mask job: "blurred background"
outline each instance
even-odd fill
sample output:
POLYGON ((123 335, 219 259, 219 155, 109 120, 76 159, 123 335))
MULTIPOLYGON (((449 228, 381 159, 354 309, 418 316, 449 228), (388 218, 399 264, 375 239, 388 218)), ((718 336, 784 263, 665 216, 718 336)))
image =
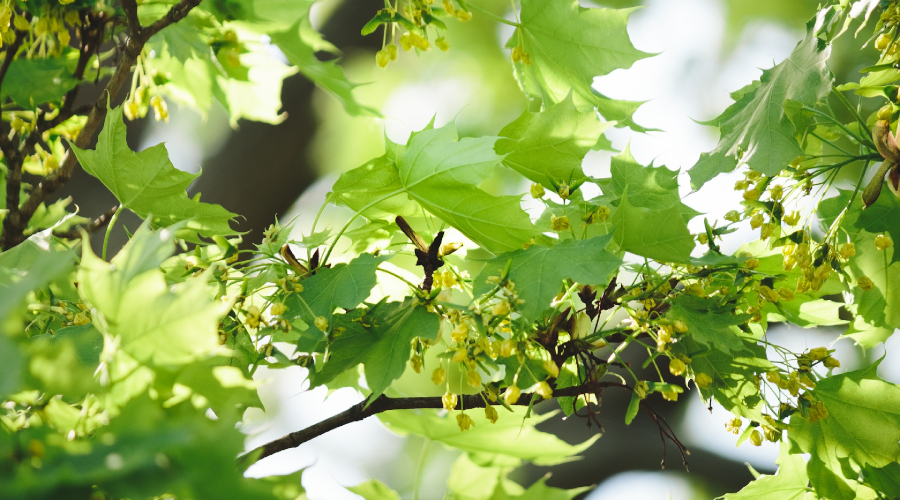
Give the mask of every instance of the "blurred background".
MULTIPOLYGON (((359 101, 380 110, 384 118, 353 118, 335 101, 297 74, 285 81, 282 97, 286 119, 279 126, 242 121, 232 130, 224 110, 213 108, 205 119, 189 110, 172 109, 169 125, 140 120, 129 125, 129 141, 137 151, 164 141, 176 168, 203 173, 189 191, 243 216, 236 228, 246 232, 245 243, 256 242, 271 222, 296 218, 295 235, 308 234, 313 218, 339 174, 383 153, 383 136, 400 143, 435 117, 437 126, 455 119, 461 136, 492 135, 521 113, 526 101, 514 82, 508 50, 502 48, 512 29, 476 15, 470 23, 449 23, 449 52, 404 53, 384 71, 376 66, 374 52, 381 48, 381 31, 364 38, 358 31, 383 5, 381 0, 325 0, 314 6, 314 23, 326 38, 343 50, 341 61, 352 82, 371 82, 355 90, 359 101)), ((648 102, 634 115, 638 124, 662 130, 641 135, 619 128, 608 133, 617 149, 629 145, 637 160, 683 171, 692 166, 701 152, 714 148, 718 130, 695 123, 713 118, 732 102, 728 94, 759 77, 761 71, 784 59, 803 36, 805 23, 814 13, 819 0, 613 0, 582 5, 619 7, 646 6, 632 14, 629 30, 636 48, 658 55, 596 80, 594 87, 609 97, 648 102)), ((655 424, 641 415, 628 427, 623 422, 628 394, 607 393, 600 416, 606 432, 584 455, 583 460, 549 468, 528 466, 511 476, 526 485, 551 472, 549 484, 562 487, 600 485, 586 498, 673 499, 710 498, 739 489, 753 478, 745 463, 764 473, 774 473, 777 444, 734 446, 737 437, 724 431, 730 415, 719 409, 709 410, 696 394, 686 393, 677 404, 655 404, 691 451, 689 474, 669 446, 668 470, 660 470, 663 449, 655 424)), ((398 438, 372 417, 256 464, 248 473, 262 475, 308 468, 303 480, 311 499, 358 498, 341 487, 376 477, 410 499, 419 469, 422 500, 443 498, 447 476, 456 453, 418 438, 398 438)), ((247 414, 250 448, 338 413, 363 398, 355 391, 343 388, 327 397, 325 388, 307 391, 304 370, 298 367, 273 373, 260 369, 257 377, 270 379, 260 392, 268 412, 247 414)), ((738 205, 733 176, 722 176, 691 195, 685 174, 681 179, 685 202, 713 220, 738 205)), ((96 216, 115 204, 115 199, 94 179, 80 171, 59 195, 74 196, 84 216, 96 216)), ((846 36, 830 61, 838 82, 851 79, 876 56, 873 48, 858 50, 861 41, 846 36)), ((817 331, 772 327, 769 340, 796 350, 830 344, 844 328, 817 331)), ((555 417, 539 427, 570 442, 581 442, 597 432, 585 419, 555 417)), ((865 354, 844 339, 834 345, 845 371, 859 365, 865 354)), ((610 153, 591 152, 583 164, 587 174, 608 176, 610 153)), ((512 177, 492 179, 494 191, 524 192, 527 187, 512 177)), ((509 1, 481 0, 479 5, 512 19, 509 1)), ((900 383, 900 362, 881 363, 882 377, 900 383)), ((727 251, 754 237, 748 229, 730 235, 724 246, 727 251)), ((337 209, 327 211, 319 227, 345 220, 347 213, 337 209)), ((887 346, 889 353, 900 349, 896 336, 887 346)), ((133 231, 138 219, 120 218, 133 231)), ((866 355, 880 357, 885 350, 879 346, 866 355)), ((120 229, 113 234, 121 245, 126 234, 120 229)), ((554 408, 551 402, 537 407, 543 412, 554 408)), ((702 227, 702 216, 694 221, 693 231, 702 227)))

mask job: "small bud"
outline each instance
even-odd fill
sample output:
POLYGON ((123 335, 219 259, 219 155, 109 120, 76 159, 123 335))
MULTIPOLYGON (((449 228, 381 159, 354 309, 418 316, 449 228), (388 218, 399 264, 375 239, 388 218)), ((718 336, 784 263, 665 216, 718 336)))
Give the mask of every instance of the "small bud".
POLYGON ((855 245, 851 242, 850 242, 844 244, 840 247, 839 254, 845 261, 856 254, 855 245))
POLYGON ((535 199, 539 199, 543 197, 546 192, 544 188, 541 184, 535 183, 531 185, 530 192, 531 196, 535 199))
POLYGON ((810 350, 807 355, 811 361, 818 361, 823 359, 828 356, 827 348, 823 347, 818 347, 810 350))
POLYGON ((328 326, 328 321, 325 317, 321 316, 317 316, 314 321, 314 324, 317 328, 323 332, 327 331, 329 324, 328 326))
POLYGON ((665 400, 670 401, 677 401, 678 397, 678 392, 677 392, 673 390, 669 390, 665 391, 662 391, 662 395, 665 400))
POLYGON ((281 316, 286 310, 286 306, 282 303, 276 303, 271 306, 270 311, 269 311, 272 316, 281 316))
POLYGON ((762 436, 758 430, 753 430, 750 436, 750 440, 753 445, 759 447, 757 446, 761 446, 762 442, 763 441, 762 436))
POLYGON ((448 42, 446 40, 444 36, 440 37, 435 40, 435 44, 441 51, 445 51, 449 50, 450 46, 448 42))
POLYGON ((737 181, 734 186, 734 190, 737 191, 741 191, 747 189, 750 185, 749 181, 745 180, 741 180, 737 181))
POLYGON ((738 211, 734 210, 730 210, 732 211, 727 212, 724 217, 727 221, 733 222, 737 222, 739 221, 741 217, 738 211))
POLYGON ((400 45, 405 52, 411 50, 414 44, 413 43, 410 32, 407 32, 400 36, 400 45))
POLYGON ((395 61, 398 57, 398 47, 394 43, 390 43, 392 44, 387 45, 384 50, 386 50, 388 54, 391 61, 395 61))
POLYGON ((799 223, 800 217, 799 212, 795 211, 790 214, 782 217, 783 222, 784 222, 790 226, 795 226, 799 223))
POLYGON ((381 68, 386 68, 386 67, 390 61, 390 55, 387 51, 383 49, 376 52, 376 61, 377 65, 381 68))
POLYGON ((459 21, 464 22, 471 20, 472 16, 473 15, 469 12, 462 10, 457 10, 455 14, 455 16, 459 21))
POLYGON ((775 185, 769 188, 769 192, 771 199, 777 201, 781 199, 783 195, 783 187, 780 185, 775 185))
POLYGON ((595 220, 598 222, 605 222, 609 219, 611 211, 608 206, 601 206, 597 208, 595 220))
POLYGON ((550 360, 546 360, 543 365, 545 370, 551 378, 558 378, 560 373, 559 368, 554 361, 550 360))
POLYGON ((757 212, 751 217, 750 221, 752 230, 758 228, 762 226, 764 222, 764 218, 762 213, 757 212))
POLYGON ((875 245, 876 249, 883 251, 892 246, 892 242, 891 238, 887 235, 883 234, 878 234, 875 239, 875 245))
POLYGON ((784 300, 789 301, 793 300, 795 297, 795 295, 793 291, 785 287, 781 287, 778 291, 778 295, 784 300))
POLYGON ((840 361, 837 359, 833 357, 830 356, 824 359, 823 365, 827 368, 831 369, 840 367, 840 361))
POLYGON ((751 270, 756 269, 759 265, 760 264, 758 259, 755 258, 751 258, 746 261, 745 262, 745 267, 751 270))
POLYGON ((746 201, 756 201, 760 198, 761 194, 759 190, 754 188, 748 190, 743 193, 743 199, 746 201))
POLYGON ((686 366, 682 360, 678 358, 672 358, 669 363, 669 370, 672 375, 676 376, 680 376, 684 373, 686 366))
POLYGON ((641 399, 645 399, 647 395, 647 391, 649 390, 649 384, 645 381, 639 381, 635 386, 634 391, 637 396, 641 399))

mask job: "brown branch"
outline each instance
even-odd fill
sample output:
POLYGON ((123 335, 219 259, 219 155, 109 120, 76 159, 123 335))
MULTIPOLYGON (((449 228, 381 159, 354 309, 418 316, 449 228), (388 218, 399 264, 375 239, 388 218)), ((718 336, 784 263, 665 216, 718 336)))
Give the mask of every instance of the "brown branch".
MULTIPOLYGON (((168 11, 166 15, 148 27, 140 30, 140 36, 131 36, 126 43, 121 60, 101 96, 93 105, 84 127, 73 142, 77 146, 83 148, 87 146, 105 119, 108 101, 115 97, 131 74, 132 69, 147 40, 164 28, 186 17, 191 10, 199 4, 201 0, 182 0, 168 11)), ((72 151, 68 150, 57 170, 43 178, 19 210, 9 213, 4 221, 4 227, 0 243, 0 249, 8 249, 15 245, 20 239, 29 219, 43 202, 69 179, 73 172, 77 161, 72 151)))
MULTIPOLYGON (((299 446, 317 437, 350 423, 356 422, 385 411, 409 409, 443 409, 442 397, 425 397, 391 398, 382 395, 367 406, 367 401, 361 402, 336 415, 298 431, 289 434, 258 447, 243 456, 255 462, 279 452, 299 446)), ((554 390, 554 397, 574 396, 597 393, 606 387, 630 388, 626 384, 607 382, 581 385, 554 390)), ((456 408, 484 408, 486 403, 480 394, 460 396, 456 408)), ((514 405, 525 406, 530 405, 536 395, 524 393, 514 405)), ((539 398, 536 403, 544 401, 539 398)))
POLYGON ((174 23, 179 21, 188 15, 191 10, 200 4, 201 0, 182 0, 170 9, 165 16, 142 30, 142 37, 144 42, 166 27, 174 23))
POLYGON ((139 21, 138 16, 136 0, 121 0, 122 7, 125 12, 131 38, 142 39, 142 28, 139 21))
POLYGON ((64 232, 54 232, 53 235, 59 238, 70 239, 80 238, 84 232, 90 234, 105 226, 113 215, 121 208, 117 205, 111 208, 106 212, 95 219, 85 224, 73 227, 64 232))

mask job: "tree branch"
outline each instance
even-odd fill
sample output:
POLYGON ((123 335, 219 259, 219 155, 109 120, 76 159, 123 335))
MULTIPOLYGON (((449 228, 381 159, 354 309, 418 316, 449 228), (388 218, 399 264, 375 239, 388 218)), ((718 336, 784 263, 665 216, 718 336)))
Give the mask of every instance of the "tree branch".
MULTIPOLYGON (((382 395, 366 407, 367 401, 363 401, 338 414, 298 431, 289 434, 258 447, 248 453, 243 457, 255 457, 254 462, 288 449, 295 448, 315 438, 347 424, 359 421, 385 411, 408 409, 443 409, 442 397, 425 397, 391 398, 382 395)), ((605 382, 601 383, 589 383, 582 385, 558 389, 554 391, 553 398, 597 393, 606 387, 617 387, 631 389, 627 385, 615 382, 605 382)), ((480 394, 460 396, 456 408, 484 408, 486 403, 480 394)), ((521 406, 528 406, 536 395, 524 394, 513 404, 521 406)), ((537 403, 543 401, 539 397, 537 403)))
MULTIPOLYGON (((140 35, 129 37, 117 68, 107 84, 102 95, 93 105, 84 127, 73 142, 77 146, 83 148, 87 146, 105 119, 107 108, 107 102, 117 95, 131 73, 132 69, 147 40, 164 28, 186 17, 190 11, 198 5, 201 0, 182 0, 168 11, 166 15, 148 27, 140 30, 140 35)), ((9 249, 20 241, 27 222, 41 204, 70 178, 77 161, 72 151, 68 150, 57 170, 43 178, 19 210, 9 213, 4 221, 4 228, 0 243, 0 249, 9 249)))
POLYGON ((106 225, 114 214, 121 208, 117 205, 109 209, 109 210, 92 221, 85 224, 74 227, 64 232, 54 232, 53 235, 59 238, 72 239, 80 238, 83 231, 89 234, 94 232, 106 225))
POLYGON ((179 21, 188 15, 191 10, 200 4, 201 0, 182 0, 172 7, 165 16, 142 30, 142 37, 144 42, 166 27, 174 23, 179 21))
POLYGON ((142 39, 142 28, 139 21, 138 16, 136 0, 121 0, 122 7, 125 12, 130 35, 131 38, 142 39))

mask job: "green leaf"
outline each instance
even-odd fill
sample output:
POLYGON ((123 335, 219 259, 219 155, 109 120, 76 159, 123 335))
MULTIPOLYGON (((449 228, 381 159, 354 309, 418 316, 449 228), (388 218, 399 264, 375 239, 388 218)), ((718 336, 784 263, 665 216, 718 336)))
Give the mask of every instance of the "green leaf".
POLYGON ((154 265, 166 252, 160 248, 171 245, 171 231, 151 232, 145 225, 113 260, 111 265, 96 256, 87 244, 83 249, 82 262, 78 274, 79 290, 84 300, 95 307, 94 323, 100 331, 116 339, 116 345, 139 362, 166 365, 184 364, 206 356, 218 348, 218 320, 225 314, 227 306, 209 297, 204 278, 179 285, 174 290, 166 283, 163 273, 154 265))
POLYGON ((738 493, 726 494, 723 500, 815 500, 816 496, 808 488, 809 479, 806 473, 806 462, 802 456, 789 454, 789 447, 786 443, 782 443, 779 457, 777 461, 779 468, 776 475, 762 475, 739 491, 738 493))
POLYGON ((302 281, 303 291, 298 294, 290 294, 284 302, 288 310, 287 316, 293 320, 301 318, 311 324, 317 316, 329 318, 337 306, 348 310, 354 308, 367 298, 376 284, 376 268, 386 257, 375 257, 370 254, 363 254, 346 264, 338 264, 333 267, 318 270, 315 275, 302 281))
POLYGON ((792 444, 792 453, 809 453, 811 457, 807 469, 811 483, 820 497, 831 498, 855 498, 857 472, 852 467, 885 467, 900 460, 900 386, 882 380, 876 374, 878 363, 874 363, 865 369, 825 378, 818 383, 811 394, 824 404, 829 416, 812 424, 797 412, 791 417, 788 435, 792 444))
POLYGON ((360 496, 365 500, 400 500, 400 497, 398 493, 377 480, 373 479, 355 486, 347 487, 348 490, 360 496))
POLYGON ((891 252, 898 253, 895 245, 883 251, 876 249, 874 243, 875 235, 861 230, 853 239, 857 250, 856 256, 849 262, 857 277, 865 276, 872 280, 874 287, 870 290, 863 290, 857 286, 853 286, 854 301, 857 305, 857 313, 863 317, 865 321, 875 327, 893 330, 900 327, 900 308, 896 307, 898 297, 900 293, 900 263, 892 262, 891 252))
POLYGON ((631 205, 627 193, 623 192, 619 205, 610 220, 617 227, 614 236, 615 242, 626 251, 663 262, 685 263, 690 261, 690 254, 695 245, 694 240, 689 231, 682 212, 676 206, 660 210, 631 205))
POLYGON ((669 302, 673 305, 667 314, 669 318, 682 320, 688 328, 687 333, 694 341, 725 353, 735 353, 745 350, 747 344, 733 332, 732 327, 745 323, 753 315, 745 314, 735 315, 732 307, 722 306, 715 299, 703 298, 687 295, 682 295, 669 302))
POLYGON ((469 453, 507 456, 529 461, 541 465, 550 465, 567 461, 590 446, 601 436, 597 435, 578 445, 570 445, 552 435, 537 430, 534 426, 554 416, 557 412, 551 412, 535 416, 523 421, 528 408, 515 406, 512 412, 501 411, 498 421, 492 425, 487 419, 475 418, 475 426, 467 431, 460 431, 454 415, 439 416, 435 411, 426 410, 422 411, 407 410, 386 412, 378 415, 379 419, 391 430, 402 435, 409 433, 423 436, 469 453))
POLYGON ((372 392, 370 397, 372 401, 383 393, 391 383, 402 375, 410 358, 411 342, 416 336, 428 340, 436 341, 440 328, 440 317, 421 306, 415 306, 415 299, 409 298, 402 303, 389 302, 377 308, 375 312, 373 325, 369 332, 377 339, 367 351, 364 359, 366 382, 372 392))
POLYGON ((730 353, 704 347, 689 335, 680 339, 672 348, 676 354, 682 354, 691 358, 690 368, 694 376, 701 373, 708 375, 713 381, 708 387, 699 389, 703 399, 713 398, 727 410, 747 418, 762 419, 760 391, 756 384, 756 375, 777 369, 766 357, 765 348, 745 341, 745 349, 738 354, 730 353))
POLYGON ((626 425, 630 425, 630 424, 638 414, 640 407, 641 399, 637 392, 633 392, 628 406, 626 412, 624 421, 626 425))
POLYGON ((29 292, 44 286, 74 269, 73 262, 77 255, 54 244, 50 229, 32 235, 15 247, 0 254, 0 319, 0 324, 8 320, 13 331, 18 331, 21 326, 16 324, 10 320, 23 304, 29 292))
POLYGON ((0 95, 0 99, 4 100, 8 97, 21 107, 27 109, 33 109, 44 103, 60 103, 65 94, 80 83, 71 73, 68 68, 66 59, 62 57, 41 59, 37 58, 31 59, 22 57, 16 59, 11 63, 3 80, 2 91, 0 95))
POLYGON ((630 146, 626 146, 622 152, 611 159, 610 167, 611 173, 611 186, 614 193, 621 197, 627 192, 633 206, 658 210, 676 207, 681 213, 685 223, 700 213, 683 204, 680 196, 677 178, 678 172, 662 167, 643 166, 634 159, 630 152, 630 146))
POLYGON ((358 168, 342 173, 332 189, 334 194, 335 200, 358 212, 362 213, 370 220, 380 222, 392 215, 400 215, 406 217, 420 215, 421 211, 411 199, 404 193, 399 172, 392 160, 386 155, 371 160, 358 168))
POLYGON ((363 362, 367 385, 372 392, 371 401, 381 395, 391 383, 402 375, 410 358, 411 342, 415 337, 436 341, 440 326, 439 317, 414 303, 411 298, 403 302, 384 302, 374 305, 368 310, 357 309, 352 314, 335 316, 335 328, 341 331, 330 345, 331 356, 317 369, 312 381, 314 386, 326 384, 347 370, 363 362))
POLYGON ((517 249, 538 232, 520 206, 519 196, 492 196, 476 186, 490 176, 492 168, 502 160, 494 151, 495 137, 458 139, 454 123, 438 129, 428 128, 412 135, 407 146, 388 143, 386 155, 343 175, 334 188, 335 197, 358 211, 376 210, 365 215, 371 220, 386 212, 400 215, 410 208, 398 196, 404 193, 430 212, 459 230, 465 235, 487 250, 496 253, 517 249), (366 193, 365 180, 372 180, 372 194, 366 193))
POLYGON ((348 113, 355 116, 361 115, 378 116, 377 111, 372 108, 364 106, 358 103, 353 95, 353 89, 359 85, 351 83, 346 77, 341 67, 337 65, 335 61, 321 61, 315 56, 316 44, 318 34, 310 27, 308 19, 305 18, 285 31, 270 33, 272 43, 279 47, 290 62, 297 67, 304 76, 340 101, 348 113))
POLYGON ((582 107, 587 104, 597 108, 607 120, 629 121, 640 103, 612 100, 592 90, 593 78, 608 74, 617 69, 627 69, 635 62, 650 55, 634 48, 627 33, 627 21, 632 9, 582 8, 576 0, 524 0, 521 7, 520 24, 507 43, 509 49, 521 43, 532 64, 516 63, 516 76, 523 89, 529 96, 540 99, 546 105, 561 102, 572 92, 575 106, 582 107))
POLYGON ((523 250, 501 255, 487 262, 475 282, 474 289, 475 296, 489 292, 494 285, 487 283, 488 276, 500 276, 506 267, 508 261, 512 261, 508 277, 514 284, 518 297, 525 302, 514 307, 526 320, 533 321, 545 310, 550 307, 550 301, 560 292, 563 279, 571 279, 581 284, 592 285, 605 285, 608 281, 609 275, 617 269, 623 260, 606 250, 612 235, 607 235, 584 240, 568 240, 550 247, 535 245, 523 250))
MULTIPOLYGON (((866 230, 871 233, 888 233, 896 244, 900 244, 900 200, 889 192, 885 192, 878 198, 876 202, 868 207, 860 213, 854 224, 855 227, 866 230)), ((889 261, 891 264, 900 262, 900 251, 893 250, 893 258, 889 261)))
POLYGON ((185 191, 194 179, 199 176, 177 170, 169 159, 165 146, 161 144, 137 153, 131 151, 126 142, 126 128, 121 107, 109 109, 95 150, 85 150, 72 145, 73 150, 86 172, 100 180, 114 194, 121 204, 144 218, 152 216, 153 225, 157 227, 169 226, 180 221, 188 221, 180 231, 179 237, 196 240, 198 236, 228 235, 237 234, 229 227, 229 221, 237 216, 218 205, 203 203, 187 197, 185 191))
POLYGON ((785 100, 791 100, 807 106, 813 106, 831 90, 832 75, 825 64, 831 54, 829 44, 823 40, 836 16, 830 8, 822 9, 807 25, 807 34, 787 59, 774 67, 764 71, 760 81, 742 89, 735 103, 708 124, 719 126, 721 135, 717 147, 711 152, 701 154, 700 159, 689 171, 692 186, 695 190, 719 174, 733 171, 740 161, 757 171, 770 176, 778 173, 803 152, 794 135, 794 128, 784 111, 785 100))
POLYGON ((563 100, 538 113, 527 110, 517 119, 503 128, 499 134, 502 138, 497 141, 495 148, 498 154, 504 155, 503 164, 533 181, 553 190, 562 182, 567 182, 570 186, 587 178, 582 169, 582 162, 588 151, 595 147, 602 134, 611 124, 600 122, 593 111, 583 112, 576 108, 570 94, 563 100))

